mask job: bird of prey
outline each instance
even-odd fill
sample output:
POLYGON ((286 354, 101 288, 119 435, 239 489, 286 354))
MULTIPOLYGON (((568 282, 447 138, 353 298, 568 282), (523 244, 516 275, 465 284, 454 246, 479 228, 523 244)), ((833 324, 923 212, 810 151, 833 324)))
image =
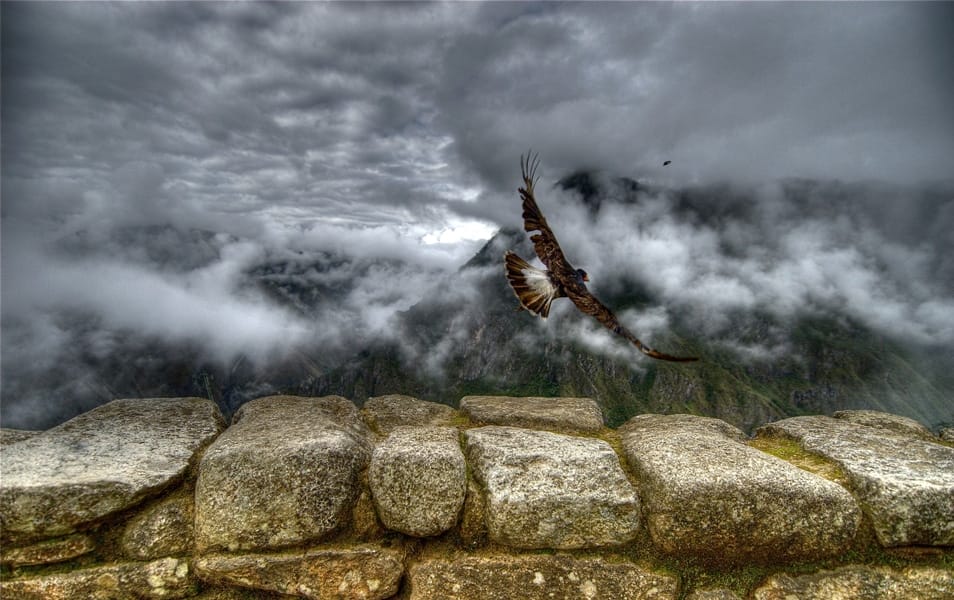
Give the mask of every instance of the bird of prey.
POLYGON ((666 160, 665 162, 664 160, 663 166, 667 166, 671 164, 672 161, 670 160, 666 160))
POLYGON ((510 250, 505 253, 506 275, 522 307, 542 318, 547 318, 553 299, 568 297, 582 313, 593 317, 609 330, 624 337, 645 354, 655 359, 679 362, 694 361, 698 358, 671 356, 648 347, 622 325, 614 314, 594 296, 590 293, 585 284, 590 279, 584 270, 575 268, 567 261, 557 240, 537 204, 534 194, 534 188, 539 160, 537 156, 528 154, 526 158, 521 155, 521 170, 524 185, 518 190, 522 200, 524 227, 527 232, 538 232, 530 236, 537 255, 546 267, 546 271, 536 268, 510 250))

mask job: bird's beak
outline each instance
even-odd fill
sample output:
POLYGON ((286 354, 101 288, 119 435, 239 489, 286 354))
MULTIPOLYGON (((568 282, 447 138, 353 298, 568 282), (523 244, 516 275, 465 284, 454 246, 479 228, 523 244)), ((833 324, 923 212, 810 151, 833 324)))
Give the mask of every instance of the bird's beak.
POLYGON ((589 279, 588 274, 584 274, 583 277, 583 281, 585 282, 589 282, 589 279))

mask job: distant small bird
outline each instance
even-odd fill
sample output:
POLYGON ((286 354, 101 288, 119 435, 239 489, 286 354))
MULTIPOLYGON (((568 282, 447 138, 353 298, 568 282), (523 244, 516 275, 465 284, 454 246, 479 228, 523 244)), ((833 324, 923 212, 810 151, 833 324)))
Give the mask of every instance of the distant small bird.
POLYGON ((521 155, 521 167, 524 186, 518 190, 522 199, 524 226, 527 232, 539 231, 530 237, 537 255, 548 270, 537 269, 510 250, 505 253, 506 276, 522 307, 542 318, 547 319, 552 301, 557 298, 568 297, 581 312, 593 317, 611 331, 627 339, 643 353, 655 359, 680 362, 694 361, 698 358, 672 356, 655 350, 645 345, 622 325, 611 311, 589 292, 585 284, 590 279, 584 270, 572 267, 566 259, 558 242, 536 203, 534 195, 535 174, 539 163, 537 156, 528 154, 526 159, 521 155))
POLYGON ((667 166, 671 164, 673 162, 670 160, 666 160, 665 162, 664 160, 663 166, 667 166))

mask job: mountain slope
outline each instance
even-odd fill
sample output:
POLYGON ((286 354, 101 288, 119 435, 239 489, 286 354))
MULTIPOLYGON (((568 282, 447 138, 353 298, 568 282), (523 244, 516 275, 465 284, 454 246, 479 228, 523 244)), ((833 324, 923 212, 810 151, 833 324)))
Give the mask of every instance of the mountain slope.
MULTIPOLYGON (((528 258, 534 255, 523 231, 503 230, 440 287, 446 290, 470 290, 467 299, 431 297, 398 316, 403 342, 375 347, 305 386, 302 392, 340 393, 357 398, 401 391, 453 405, 466 394, 577 395, 594 397, 603 408, 608 423, 615 426, 633 415, 646 412, 691 413, 718 417, 745 429, 775 419, 802 414, 830 413, 838 409, 869 408, 907 415, 929 424, 954 420, 950 382, 937 375, 954 366, 951 355, 931 347, 904 344, 861 323, 858 319, 830 307, 808 306, 784 316, 760 309, 734 315, 722 330, 731 332, 729 338, 693 330, 688 319, 674 313, 668 332, 653 339, 653 344, 670 352, 702 356, 697 364, 672 364, 647 360, 618 337, 607 344, 596 327, 586 329, 587 318, 571 309, 558 311, 545 322, 520 309, 503 276, 502 253, 509 248, 528 258)), ((652 298, 642 286, 613 286, 602 299, 617 312, 652 310, 652 298)), ((560 183, 566 190, 578 187, 590 214, 599 212, 599 181, 582 173, 560 183)), ((681 210, 692 212, 695 206, 706 201, 699 193, 679 195, 681 210)), ((725 214, 746 212, 737 198, 737 209, 725 209, 725 214)), ((631 191, 641 188, 628 180, 622 184, 631 191)))

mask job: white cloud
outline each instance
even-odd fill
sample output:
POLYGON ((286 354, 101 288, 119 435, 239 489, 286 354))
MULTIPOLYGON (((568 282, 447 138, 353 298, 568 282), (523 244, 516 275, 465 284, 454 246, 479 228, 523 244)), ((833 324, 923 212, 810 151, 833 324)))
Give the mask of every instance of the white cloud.
MULTIPOLYGON (((590 272, 597 292, 621 294, 627 286, 714 336, 728 330, 737 311, 767 310, 786 315, 817 304, 841 306, 867 323, 921 340, 951 341, 954 206, 946 192, 909 199, 908 187, 845 188, 830 207, 831 195, 785 189, 771 182, 789 176, 910 182, 949 178, 954 169, 954 83, 942 58, 951 54, 950 5, 856 5, 443 4, 4 3, 2 271, 5 381, 16 375, 7 356, 13 339, 24 356, 39 356, 74 333, 105 353, 119 330, 199 342, 217 356, 278 351, 293 342, 350 342, 389 335, 391 319, 471 257, 495 225, 519 225, 517 157, 530 146, 541 153, 545 210, 572 260, 590 272), (694 207, 664 191, 642 194, 634 205, 621 187, 595 216, 548 186, 558 178, 580 168, 597 168, 664 187, 717 180, 762 182, 759 191, 728 202, 734 188, 695 187, 694 207), (275 268, 265 279, 294 297, 285 308, 245 281, 246 269, 275 268), (90 315, 89 329, 69 331, 62 313, 90 315), (308 303, 319 293, 334 299, 315 316, 308 303)), ((652 335, 664 326, 652 309, 623 313, 638 335, 652 335)))

